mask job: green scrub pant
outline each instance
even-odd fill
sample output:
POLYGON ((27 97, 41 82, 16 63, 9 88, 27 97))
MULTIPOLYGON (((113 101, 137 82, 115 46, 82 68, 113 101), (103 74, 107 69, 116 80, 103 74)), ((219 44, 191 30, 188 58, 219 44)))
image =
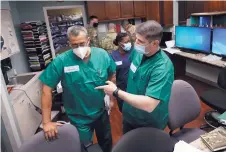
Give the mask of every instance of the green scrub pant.
POLYGON ((110 152, 112 147, 112 141, 111 128, 109 118, 109 116, 106 110, 105 110, 101 116, 96 120, 93 123, 84 125, 75 125, 78 130, 80 137, 81 142, 85 144, 86 143, 92 142, 93 138, 93 136, 94 130, 95 130, 98 142, 103 151, 104 152, 110 152))

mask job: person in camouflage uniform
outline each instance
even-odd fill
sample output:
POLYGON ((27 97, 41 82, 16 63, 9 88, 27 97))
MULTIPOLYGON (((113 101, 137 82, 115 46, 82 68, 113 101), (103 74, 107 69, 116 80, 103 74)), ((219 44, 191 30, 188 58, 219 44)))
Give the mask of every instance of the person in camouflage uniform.
POLYGON ((136 31, 136 26, 128 23, 127 23, 123 25, 123 27, 130 37, 133 44, 135 42, 136 38, 135 29, 136 31))
POLYGON ((118 48, 118 46, 114 45, 113 42, 115 39, 117 35, 116 31, 116 27, 115 24, 111 23, 109 23, 108 27, 108 31, 106 35, 100 42, 100 47, 104 49, 109 53, 112 53, 113 50, 117 50, 118 48))
POLYGON ((88 35, 90 38, 90 47, 100 47, 98 37, 97 26, 98 28, 98 17, 96 16, 90 16, 89 21, 90 19, 90 21, 87 27, 86 27, 88 34, 88 35))

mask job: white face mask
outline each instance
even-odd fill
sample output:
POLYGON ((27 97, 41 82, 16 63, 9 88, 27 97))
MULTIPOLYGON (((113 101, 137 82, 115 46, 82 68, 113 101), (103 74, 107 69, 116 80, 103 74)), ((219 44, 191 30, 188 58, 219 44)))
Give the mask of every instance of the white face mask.
POLYGON ((145 48, 147 47, 140 45, 139 45, 135 43, 134 48, 137 52, 143 54, 147 54, 147 52, 145 52, 145 48))
POLYGON ((126 51, 130 51, 130 50, 132 46, 130 42, 122 44, 124 45, 123 49, 126 51))
POLYGON ((83 60, 89 48, 90 47, 77 47, 79 48, 74 48, 73 50, 74 54, 75 54, 80 58, 83 60))

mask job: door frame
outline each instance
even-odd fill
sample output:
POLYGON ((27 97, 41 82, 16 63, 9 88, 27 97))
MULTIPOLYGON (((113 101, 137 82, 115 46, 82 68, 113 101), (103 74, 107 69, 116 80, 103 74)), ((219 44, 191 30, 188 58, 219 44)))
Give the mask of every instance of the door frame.
POLYGON ((49 40, 50 44, 51 52, 53 60, 56 56, 55 51, 53 44, 52 38, 51 31, 48 18, 47 12, 48 10, 61 9, 67 9, 76 8, 80 8, 82 9, 83 19, 84 26, 88 25, 87 24, 86 14, 85 10, 84 5, 73 5, 69 6, 55 6, 47 7, 43 7, 44 16, 46 24, 48 35, 49 40))

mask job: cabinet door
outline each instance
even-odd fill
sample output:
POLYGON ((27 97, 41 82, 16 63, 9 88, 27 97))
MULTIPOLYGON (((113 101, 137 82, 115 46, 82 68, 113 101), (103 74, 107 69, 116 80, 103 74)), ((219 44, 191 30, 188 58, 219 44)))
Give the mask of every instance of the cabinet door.
POLYGON ((186 19, 187 14, 186 9, 186 2, 184 1, 178 1, 178 5, 179 19, 179 24, 180 24, 186 21, 187 17, 186 19))
POLYGON ((94 15, 98 17, 99 21, 107 20, 106 19, 105 4, 105 2, 103 1, 87 1, 88 13, 89 16, 94 15))
POLYGON ((221 5, 219 6, 221 6, 221 10, 219 11, 226 11, 226 1, 221 1, 221 5))
POLYGON ((130 18, 134 17, 134 12, 133 1, 122 1, 120 2, 121 12, 121 18, 129 18, 132 17, 130 18))
POLYGON ((223 11, 226 11, 226 1, 222 2, 224 3, 223 6, 223 11))
POLYGON ((206 13, 207 12, 212 12, 219 11, 223 11, 224 9, 223 10, 224 1, 209 1, 204 3, 206 4, 204 5, 206 13))
POLYGON ((13 103, 13 108, 15 112, 15 115, 18 121, 19 128, 20 128, 23 139, 26 140, 33 136, 41 123, 42 119, 42 115, 37 112, 27 96, 26 96, 24 92, 23 95, 18 98, 14 105, 13 103))
POLYGON ((159 10, 160 5, 160 1, 147 1, 146 4, 146 10, 147 16, 147 20, 157 20, 155 21, 160 22, 160 8, 159 10))
POLYGON ((134 1, 134 13, 135 17, 145 17, 146 15, 146 2, 144 1, 134 1))
POLYGON ((162 2, 163 4, 163 16, 162 14, 163 20, 163 24, 166 25, 173 25, 173 1, 164 1, 162 2))
POLYGON ((108 20, 113 19, 119 19, 120 17, 120 2, 118 1, 106 1, 105 4, 106 17, 108 20))

